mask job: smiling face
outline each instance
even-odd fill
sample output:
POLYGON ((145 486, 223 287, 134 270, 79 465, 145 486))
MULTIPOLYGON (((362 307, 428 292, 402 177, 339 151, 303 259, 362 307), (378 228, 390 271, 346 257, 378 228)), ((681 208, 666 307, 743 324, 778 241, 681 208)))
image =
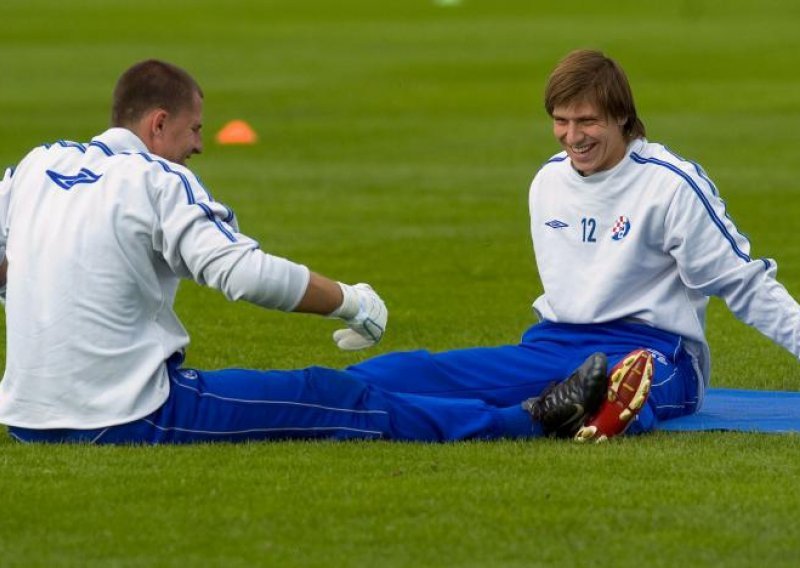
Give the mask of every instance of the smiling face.
POLYGON ((627 142, 623 132, 624 120, 615 119, 600 111, 596 105, 590 102, 583 101, 568 105, 555 107, 552 112, 554 135, 568 155, 574 169, 584 176, 610 169, 622 160, 626 153, 627 142))

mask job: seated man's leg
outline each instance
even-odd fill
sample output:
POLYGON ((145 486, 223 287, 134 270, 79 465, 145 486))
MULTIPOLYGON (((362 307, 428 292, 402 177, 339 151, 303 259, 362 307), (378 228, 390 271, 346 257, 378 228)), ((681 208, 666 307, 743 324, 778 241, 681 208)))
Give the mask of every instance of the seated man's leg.
POLYGON ((614 326, 554 324, 548 322, 535 325, 528 329, 518 345, 461 349, 441 352, 415 351, 392 353, 372 358, 347 368, 346 372, 355 378, 389 391, 429 395, 439 397, 478 398, 496 406, 510 405, 521 399, 537 395, 552 383, 563 381, 591 355, 599 351, 609 354, 609 365, 613 354, 620 358, 647 340, 631 333, 614 338, 614 326))
POLYGON ((630 433, 651 431, 658 420, 693 412, 697 403, 697 379, 689 357, 681 346, 681 339, 677 336, 639 324, 617 323, 582 325, 548 323, 533 325, 525 334, 520 345, 452 350, 438 353, 419 351, 392 353, 370 359, 345 369, 349 375, 391 392, 422 394, 435 397, 478 398, 496 406, 507 406, 522 398, 538 395, 550 384, 564 379, 592 353, 599 351, 607 354, 610 369, 634 349, 645 348, 654 353, 654 370, 651 393, 644 407, 629 428, 630 433))
POLYGON ((212 371, 170 368, 170 396, 162 407, 147 417, 130 423, 97 430, 74 430, 40 431, 12 427, 11 434, 22 441, 105 443, 109 444, 140 443, 148 444, 223 441, 233 442, 270 439, 349 438, 424 441, 441 441, 533 436, 541 432, 519 402, 506 408, 498 408, 476 399, 448 399, 387 392, 354 379, 339 371, 317 367, 288 371, 262 371, 239 369, 212 371))
POLYGON ((533 342, 543 344, 564 352, 583 353, 587 348, 605 353, 608 359, 608 368, 612 369, 624 358, 637 349, 645 349, 653 355, 653 372, 650 392, 645 404, 627 429, 628 434, 652 431, 658 421, 691 413, 697 410, 698 396, 698 379, 692 359, 683 346, 683 339, 677 335, 642 324, 626 322, 613 322, 586 325, 558 324, 547 322, 531 327, 523 337, 522 345, 526 346, 533 342))
POLYGON ((434 353, 425 350, 392 353, 372 358, 344 369, 348 375, 391 392, 417 394, 448 398, 477 398, 498 406, 506 406, 538 394, 551 383, 563 380, 593 352, 589 349, 564 351, 563 346, 554 346, 547 342, 533 342, 529 344, 461 349, 434 353))
POLYGON ((644 406, 637 416, 626 430, 627 434, 638 434, 653 431, 659 421, 686 415, 696 411, 698 404, 698 379, 690 357, 682 348, 670 354, 658 352, 654 352, 654 371, 650 393, 644 406))
POLYGON ((93 431, 68 430, 55 432, 11 428, 9 433, 23 441, 81 441, 103 443, 176 443, 286 438, 377 438, 428 441, 541 435, 541 425, 531 426, 520 402, 539 395, 550 383, 562 381, 594 351, 607 353, 609 368, 632 350, 643 347, 655 353, 656 364, 650 397, 629 432, 651 431, 657 420, 689 413, 697 407, 697 390, 694 370, 677 337, 642 325, 618 324, 589 325, 541 324, 530 329, 519 346, 468 349, 435 354, 424 352, 398 353, 375 358, 341 371, 319 368, 291 371, 255 371, 235 369, 209 372, 170 368, 172 386, 169 401, 153 414, 129 424, 93 431))

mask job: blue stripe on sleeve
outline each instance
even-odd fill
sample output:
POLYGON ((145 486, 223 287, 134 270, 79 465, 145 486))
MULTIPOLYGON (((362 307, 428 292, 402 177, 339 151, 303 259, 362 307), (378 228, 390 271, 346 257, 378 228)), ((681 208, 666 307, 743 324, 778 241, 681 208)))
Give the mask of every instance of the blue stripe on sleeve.
MULTIPOLYGON (((697 163, 682 157, 664 145, 665 150, 678 159, 678 160, 686 162, 694 166, 698 176, 706 182, 711 190, 713 195, 719 197, 719 193, 717 188, 711 179, 707 175, 703 168, 697 163)), ((725 210, 725 216, 732 224, 736 225, 729 213, 725 210)), ((743 236, 749 241, 750 239, 749 235, 740 229, 736 228, 739 232, 743 236)), ((769 263, 767 262, 767 267, 769 267, 769 263)))
POLYGON ((232 242, 236 242, 235 236, 230 233, 224 226, 220 220, 214 214, 210 207, 204 203, 199 202, 195 204, 200 207, 205 213, 207 218, 214 223, 223 234, 232 242))
POLYGON ((683 178, 691 187, 702 203, 712 221, 718 228, 731 246, 735 254, 745 261, 750 262, 751 258, 740 249, 732 236, 716 213, 705 195, 693 178, 673 164, 656 158, 645 158, 633 151, 630 155, 635 162, 641 164, 652 164, 666 168, 683 178))
MULTIPOLYGON (((183 173, 172 169, 167 162, 154 158, 146 152, 140 152, 137 154, 148 162, 157 164, 167 173, 177 176, 180 180, 185 192, 188 204, 199 206, 203 211, 206 217, 232 242, 237 242, 236 238, 223 224, 223 222, 230 222, 234 216, 232 211, 227 207, 222 205, 228 213, 222 223, 217 217, 209 206, 204 203, 198 203, 195 198, 189 178, 183 173)), ((93 140, 88 145, 98 148, 107 156, 113 156, 114 152, 105 144, 97 140, 93 140)), ((74 147, 79 149, 83 152, 87 151, 83 145, 71 142, 67 142, 62 140, 57 143, 64 147, 74 147)), ((207 196, 213 201, 210 193, 202 184, 197 176, 194 177, 207 196)))
POLYGON ((695 169, 699 177, 705 181, 708 185, 711 190, 713 195, 718 196, 719 193, 715 185, 712 181, 707 175, 701 166, 697 163, 691 160, 685 158, 676 153, 669 148, 664 145, 664 149, 670 154, 680 161, 686 162, 692 165, 695 169))
MULTIPOLYGON (((179 178, 184 189, 187 197, 188 204, 199 206, 204 212, 207 218, 214 223, 217 228, 232 242, 237 242, 236 237, 229 231, 224 226, 216 216, 208 205, 196 201, 191 186, 190 182, 186 175, 171 168, 167 162, 155 159, 146 153, 139 153, 147 162, 159 164, 165 172, 175 175, 179 178)), ((229 217, 232 219, 232 212, 226 207, 230 214, 225 219, 226 223, 229 217)))
POLYGON ((189 204, 195 204, 195 199, 189 183, 185 176, 171 169, 167 163, 161 160, 155 159, 146 153, 143 152, 138 154, 143 157, 147 162, 158 164, 164 171, 178 176, 182 183, 189 204))

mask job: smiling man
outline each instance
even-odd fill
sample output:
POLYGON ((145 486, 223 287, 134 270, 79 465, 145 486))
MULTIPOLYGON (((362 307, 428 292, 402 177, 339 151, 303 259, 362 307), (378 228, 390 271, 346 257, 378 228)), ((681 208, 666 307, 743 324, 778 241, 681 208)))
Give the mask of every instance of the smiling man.
POLYGON ((496 404, 508 404, 524 390, 545 392, 525 405, 536 419, 538 401, 547 399, 546 385, 568 375, 575 365, 592 353, 600 353, 610 368, 604 400, 597 407, 577 389, 566 388, 556 399, 578 401, 565 413, 562 427, 544 430, 543 434, 599 441, 628 431, 640 433, 654 429, 659 422, 698 411, 710 378, 710 355, 705 336, 705 314, 710 295, 720 296, 737 316, 800 358, 800 307, 777 280, 774 260, 751 258, 749 241, 734 227, 716 188, 700 166, 648 141, 625 73, 617 63, 598 51, 581 50, 568 54, 551 73, 544 94, 545 109, 552 118, 553 136, 563 150, 547 161, 534 176, 529 192, 530 226, 538 271, 545 292, 532 303, 540 322, 527 329, 518 345, 448 351, 443 353, 391 354, 354 366, 349 371, 369 382, 393 391, 456 396, 466 392, 496 404))
POLYGON ((566 58, 551 76, 545 92, 545 108, 552 118, 554 135, 569 157, 572 167, 584 177, 611 168, 625 157, 629 140, 645 137, 645 127, 636 112, 633 96, 624 72, 616 62, 594 51, 578 51, 566 58))
POLYGON ((569 156, 572 165, 581 175, 586 176, 608 169, 622 160, 627 148, 626 138, 621 129, 625 121, 605 115, 603 111, 590 102, 577 102, 569 105, 556 107, 552 111, 555 136, 569 156))
MULTIPOLYGON (((645 138, 645 128, 638 116, 627 78, 619 64, 598 51, 581 50, 568 54, 553 71, 545 89, 545 108, 553 120, 553 133, 563 151, 551 158, 537 173, 531 185, 529 200, 534 251, 545 292, 533 304, 541 320, 588 333, 602 329, 607 338, 638 335, 640 344, 654 354, 653 389, 638 426, 697 410, 710 377, 710 355, 705 336, 705 314, 709 296, 720 296, 736 316, 800 358, 800 307, 776 279, 775 260, 750 258, 750 242, 736 229, 714 184, 700 166, 645 138), (652 338, 659 337, 660 348, 652 338)), ((590 422, 581 435, 591 437, 597 434, 590 422)))

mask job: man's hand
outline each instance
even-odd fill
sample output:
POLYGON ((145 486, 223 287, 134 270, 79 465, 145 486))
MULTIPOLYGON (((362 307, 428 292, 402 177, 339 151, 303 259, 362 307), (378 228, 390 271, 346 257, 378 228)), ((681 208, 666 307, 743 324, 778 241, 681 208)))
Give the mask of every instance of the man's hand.
POLYGON ((388 312, 384 302, 368 284, 360 283, 352 286, 340 283, 343 295, 343 303, 329 316, 343 319, 348 327, 334 332, 333 338, 338 347, 343 350, 358 350, 373 346, 379 342, 384 334, 387 322, 388 312))

